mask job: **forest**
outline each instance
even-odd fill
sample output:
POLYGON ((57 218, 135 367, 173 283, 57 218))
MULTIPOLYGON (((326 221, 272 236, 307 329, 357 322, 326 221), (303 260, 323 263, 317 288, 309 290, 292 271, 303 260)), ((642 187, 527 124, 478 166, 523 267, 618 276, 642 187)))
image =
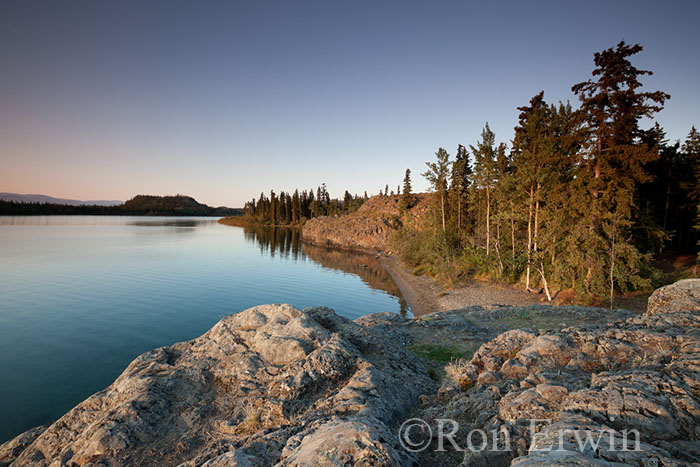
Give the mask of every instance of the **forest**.
MULTIPOLYGON (((693 126, 684 141, 670 141, 654 118, 670 97, 666 92, 642 90, 641 79, 653 72, 635 68, 630 58, 642 50, 642 45, 622 43, 594 55, 593 77, 571 87, 580 104, 574 109, 570 103, 548 103, 541 91, 522 107, 510 144, 499 142, 487 122, 474 145, 458 145, 454 157, 440 147, 423 175, 431 184, 432 202, 428 228, 417 229, 408 218, 393 240, 404 261, 448 282, 479 275, 520 284, 528 290, 542 292, 551 300, 556 290, 574 290, 577 296, 612 304, 616 293, 650 288, 657 272, 652 267, 653 256, 663 252, 697 253, 700 197, 700 135, 693 126)), ((405 172, 403 205, 411 206, 410 171, 405 172)))
POLYGON ((316 189, 315 195, 313 189, 300 191, 297 189, 292 193, 280 191, 278 196, 273 190, 268 196, 262 192, 258 198, 245 203, 243 216, 245 221, 257 224, 286 225, 301 225, 307 220, 315 217, 345 214, 356 211, 368 197, 365 191, 364 196, 352 195, 345 189, 343 199, 332 199, 324 183, 316 189))

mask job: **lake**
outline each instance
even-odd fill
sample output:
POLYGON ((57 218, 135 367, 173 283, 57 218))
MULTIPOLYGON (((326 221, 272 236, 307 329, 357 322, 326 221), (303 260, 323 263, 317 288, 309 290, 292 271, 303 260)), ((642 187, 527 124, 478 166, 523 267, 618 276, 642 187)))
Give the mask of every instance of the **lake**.
POLYGON ((280 228, 243 228, 220 225, 212 218, 77 216, 0 217, 0 443, 32 427, 54 421, 83 399, 109 385, 136 356, 150 349, 200 336, 222 317, 259 304, 288 302, 299 308, 322 305, 335 309, 338 314, 353 319, 368 313, 387 311, 405 314, 409 311, 395 284, 374 256, 337 251, 301 244, 299 230, 280 228))

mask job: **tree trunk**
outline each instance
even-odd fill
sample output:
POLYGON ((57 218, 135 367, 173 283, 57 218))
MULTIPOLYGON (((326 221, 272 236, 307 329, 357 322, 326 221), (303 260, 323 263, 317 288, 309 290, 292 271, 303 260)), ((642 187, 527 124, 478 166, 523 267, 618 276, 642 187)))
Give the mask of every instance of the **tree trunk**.
POLYGON ((487 256, 490 256, 490 190, 488 185, 486 189, 487 199, 486 224, 486 250, 487 256))
POLYGON ((540 263, 540 267, 538 269, 539 272, 543 281, 543 284, 546 295, 549 302, 551 302, 552 298, 544 272, 544 268, 542 264, 543 263, 540 263))
POLYGON ((615 255, 615 226, 613 226, 611 246, 611 250, 610 255, 611 255, 610 274, 610 308, 612 311, 614 299, 614 277, 615 255))
POLYGON ((442 227, 443 233, 446 229, 445 214, 445 196, 443 192, 441 195, 441 209, 442 223, 442 227))
POLYGON ((458 231, 461 235, 461 222, 462 206, 461 208, 462 202, 462 196, 460 192, 458 190, 458 201, 457 205, 458 209, 458 220, 457 225, 458 231))
POLYGON ((497 257, 499 264, 499 276, 502 276, 504 268, 500 252, 500 222, 499 220, 496 224, 497 234, 496 240, 494 244, 496 253, 497 253, 497 257))
POLYGON ((513 203, 511 200, 511 231, 512 251, 512 259, 514 262, 515 258, 515 244, 514 215, 513 203))
POLYGON ((538 248, 538 228, 539 198, 539 191, 541 186, 539 183, 535 192, 536 198, 535 205, 534 226, 533 247, 533 251, 537 254, 538 248))
POLYGON ((526 290, 530 292, 530 274, 532 251, 532 227, 534 190, 534 186, 531 185, 530 190, 529 206, 528 223, 528 231, 527 254, 526 283, 526 290))

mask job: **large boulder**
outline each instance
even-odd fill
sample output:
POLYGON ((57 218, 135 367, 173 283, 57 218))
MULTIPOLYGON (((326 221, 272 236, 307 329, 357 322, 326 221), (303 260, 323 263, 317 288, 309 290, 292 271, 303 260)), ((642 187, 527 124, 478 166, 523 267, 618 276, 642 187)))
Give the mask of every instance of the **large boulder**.
POLYGON ((390 427, 413 409, 420 395, 434 391, 433 384, 418 359, 373 330, 336 315, 331 309, 317 308, 300 311, 289 305, 262 305, 225 318, 200 338, 147 352, 132 362, 113 384, 84 401, 50 426, 34 429, 0 446, 0 465, 26 466, 73 465, 170 465, 201 466, 338 465, 394 465, 411 461, 410 454, 400 449, 390 427))
POLYGON ((700 309, 700 279, 685 279, 655 290, 648 300, 647 314, 654 314, 660 311, 667 313, 683 310, 695 310, 700 309))

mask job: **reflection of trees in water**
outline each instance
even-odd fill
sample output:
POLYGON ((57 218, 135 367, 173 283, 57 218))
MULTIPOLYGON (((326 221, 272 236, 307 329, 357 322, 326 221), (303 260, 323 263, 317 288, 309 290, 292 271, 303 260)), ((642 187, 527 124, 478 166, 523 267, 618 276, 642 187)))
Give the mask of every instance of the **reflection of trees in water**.
POLYGON ((275 227, 245 226, 244 231, 245 240, 257 243, 261 252, 273 256, 278 255, 295 260, 308 258, 325 268, 334 269, 359 276, 363 282, 373 289, 385 291, 399 300, 401 316, 406 316, 409 309, 400 291, 388 272, 381 264, 380 260, 374 255, 350 251, 329 249, 325 247, 305 243, 302 249, 300 228, 275 227))
POLYGON ((278 254, 285 258, 289 258, 296 260, 302 257, 301 246, 301 230, 296 228, 279 227, 245 226, 244 229, 244 235, 246 240, 257 243, 260 249, 261 253, 269 254, 273 257, 278 254))
POLYGON ((334 269, 357 275, 369 286, 374 289, 382 290, 399 299, 402 317, 407 315, 408 307, 398 288, 388 272, 381 264, 378 258, 373 255, 347 251, 330 249, 322 246, 318 246, 305 243, 303 250, 305 255, 315 262, 327 268, 334 269))

